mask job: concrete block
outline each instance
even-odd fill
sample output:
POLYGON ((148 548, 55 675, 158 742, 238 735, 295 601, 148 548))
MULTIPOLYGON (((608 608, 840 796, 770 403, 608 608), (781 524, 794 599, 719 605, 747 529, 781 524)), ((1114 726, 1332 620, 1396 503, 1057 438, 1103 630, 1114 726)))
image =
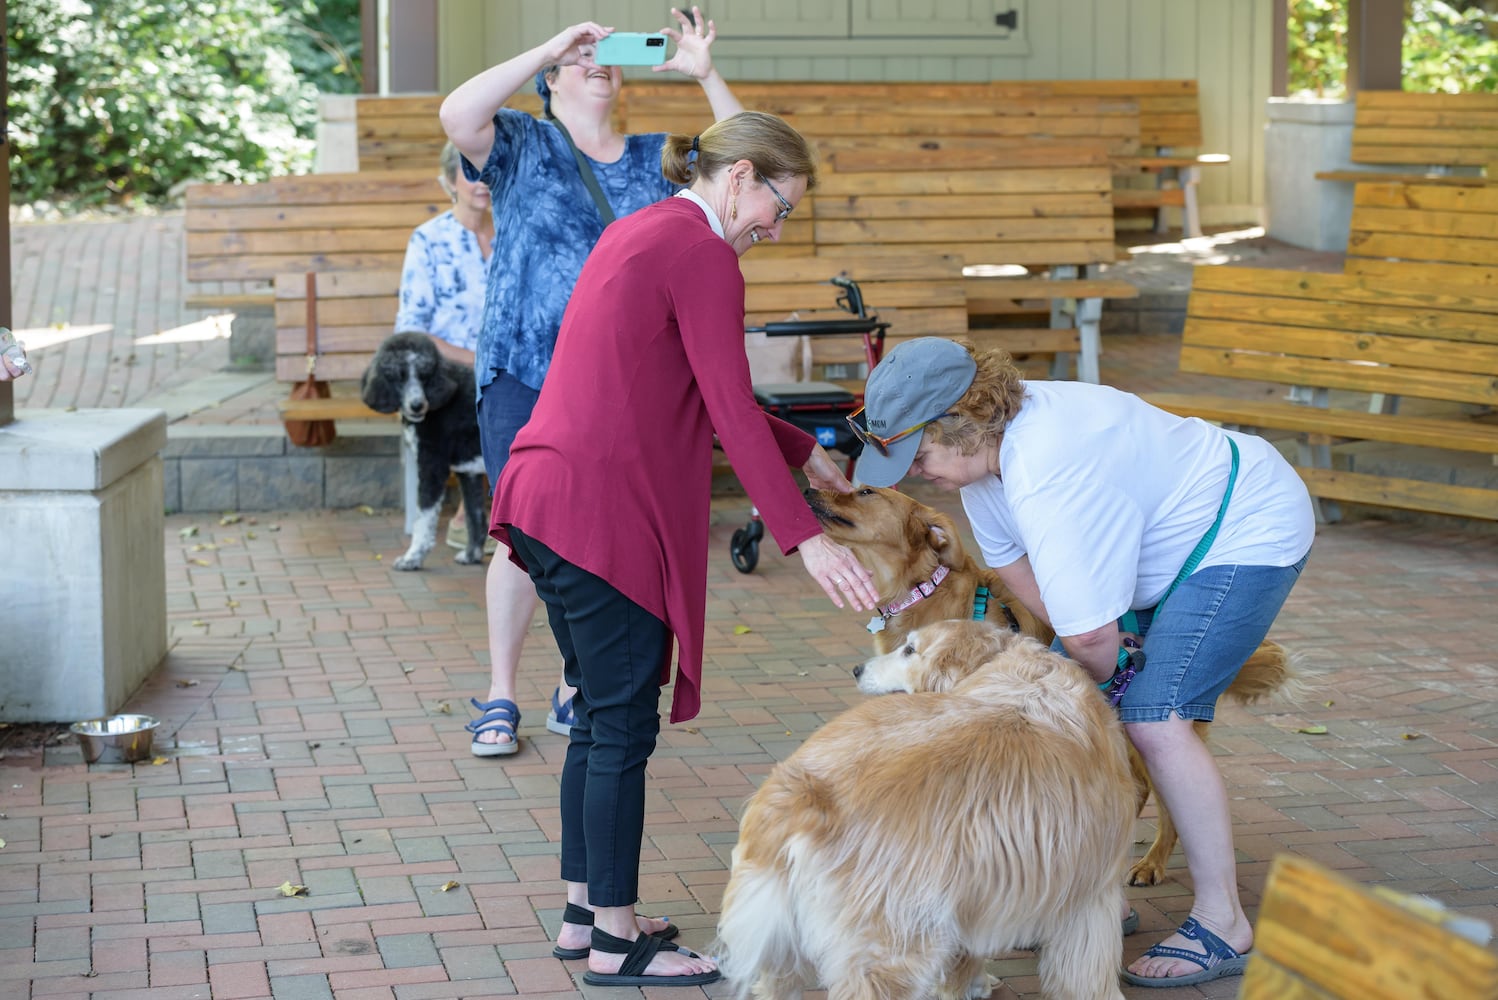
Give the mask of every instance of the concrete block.
POLYGON ((181 465, 180 460, 163 460, 163 510, 168 514, 182 511, 181 502, 180 473, 181 465))
POLYGON ((345 457, 329 456, 324 463, 324 505, 330 508, 346 508, 366 504, 378 508, 400 507, 402 503, 402 473, 397 454, 379 456, 355 456, 345 457))
POLYGON ((278 458, 251 458, 238 460, 238 510, 253 511, 314 509, 323 506, 323 461, 316 457, 295 454, 278 458))
POLYGON ((180 468, 180 489, 181 511, 186 512, 225 511, 238 509, 237 460, 233 458, 202 458, 183 462, 180 468))
POLYGON ((0 430, 0 507, 6 514, 6 557, 0 561, 0 603, 14 629, 0 649, 0 719, 13 722, 60 722, 98 717, 117 711, 162 660, 167 647, 162 462, 158 453, 166 439, 165 415, 159 410, 120 409, 44 415, 35 410, 0 430))

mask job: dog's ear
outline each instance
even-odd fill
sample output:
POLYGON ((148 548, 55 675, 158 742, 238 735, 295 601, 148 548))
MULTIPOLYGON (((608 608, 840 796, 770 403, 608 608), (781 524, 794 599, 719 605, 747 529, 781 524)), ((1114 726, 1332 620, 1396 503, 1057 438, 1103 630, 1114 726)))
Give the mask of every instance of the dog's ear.
POLYGON ((461 367, 457 363, 439 355, 437 365, 425 381, 423 387, 430 409, 434 411, 443 407, 450 402, 459 388, 461 367))
POLYGON ((930 510, 925 519, 925 536, 923 540, 937 555, 940 564, 955 568, 960 561, 961 547, 956 526, 950 517, 938 511, 930 510))
POLYGON ((383 347, 377 351, 362 377, 360 392, 362 401, 371 409, 380 413, 394 413, 399 409, 400 401, 399 395, 395 382, 386 370, 390 366, 387 353, 383 347))

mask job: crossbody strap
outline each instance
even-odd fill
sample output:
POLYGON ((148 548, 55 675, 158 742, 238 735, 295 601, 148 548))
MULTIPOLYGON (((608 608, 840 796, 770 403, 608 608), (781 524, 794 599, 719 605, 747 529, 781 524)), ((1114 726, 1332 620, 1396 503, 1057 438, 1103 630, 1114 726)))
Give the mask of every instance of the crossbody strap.
POLYGON ((587 158, 579 150, 567 129, 559 119, 553 117, 552 122, 562 135, 570 148, 578 168, 581 178, 593 199, 605 226, 614 221, 616 217, 603 192, 587 158))
MULTIPOLYGON (((1228 440, 1231 454, 1231 466, 1226 488, 1214 521, 1187 559, 1177 576, 1152 610, 1156 616, 1167 599, 1177 586, 1192 574, 1209 550, 1223 522, 1235 485, 1240 463, 1239 449, 1230 436, 1228 440)), ((1117 666, 1113 677, 1098 686, 1103 690, 1115 684, 1122 671, 1130 671, 1122 686, 1114 686, 1112 701, 1116 706, 1133 673, 1129 668, 1142 669, 1142 651, 1120 647, 1117 666), (1141 657, 1136 666, 1134 657, 1141 657)), ((1121 631, 1137 633, 1139 628, 1136 612, 1130 610, 1123 615, 1119 622, 1121 631)))

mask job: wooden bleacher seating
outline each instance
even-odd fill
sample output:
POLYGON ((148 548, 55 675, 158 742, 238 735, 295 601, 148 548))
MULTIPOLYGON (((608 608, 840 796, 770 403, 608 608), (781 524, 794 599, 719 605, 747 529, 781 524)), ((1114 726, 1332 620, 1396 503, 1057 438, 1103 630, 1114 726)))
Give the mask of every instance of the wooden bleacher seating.
POLYGON ((1142 209, 1156 213, 1157 228, 1163 228, 1163 208, 1182 208, 1184 235, 1201 236, 1200 215, 1197 192, 1201 167, 1229 163, 1227 154, 1204 151, 1198 82, 1193 79, 1150 79, 1146 80, 1071 80, 992 84, 999 92, 1028 93, 1034 86, 1048 94, 1064 97, 1087 97, 1134 101, 1140 118, 1139 154, 1114 156, 1114 166, 1121 179, 1148 177, 1148 187, 1128 183, 1114 188, 1115 212, 1126 213, 1142 209))
MULTIPOLYGON (((407 169, 438 169, 441 151, 447 140, 437 115, 445 95, 387 96, 363 95, 355 101, 355 124, 358 146, 358 168, 359 172, 407 169)), ((505 105, 538 116, 541 112, 540 97, 528 86, 513 97, 505 105)))
POLYGON ((190 295, 188 305, 199 307, 269 306, 273 300, 271 281, 280 273, 399 270, 412 229, 451 207, 440 186, 435 165, 426 169, 343 174, 321 174, 276 178, 258 183, 193 185, 187 189, 185 214, 186 276, 189 283, 228 281, 255 282, 255 291, 230 297, 190 295))
POLYGON ((1292 431, 1302 436, 1297 468, 1315 497, 1498 521, 1498 490, 1450 482, 1376 475, 1350 470, 1333 454, 1332 443, 1365 442, 1498 456, 1498 425, 1474 418, 1498 403, 1498 291, 1366 281, 1356 276, 1216 266, 1196 268, 1179 359, 1181 371, 1295 386, 1301 402, 1196 394, 1151 394, 1148 400, 1170 411, 1247 428, 1292 431), (1406 400, 1399 413, 1371 412, 1389 395, 1406 400))
MULTIPOLYGON (((1020 354, 1077 355, 1077 378, 1099 381, 1101 299, 1135 297, 1138 289, 1125 282, 1090 278, 1075 280, 1078 273, 1115 257, 1107 152, 1067 142, 1034 140, 1016 144, 999 139, 930 139, 914 144, 871 139, 828 140, 816 198, 815 244, 819 255, 880 255, 918 252, 958 254, 971 271, 1000 264, 1047 270, 1058 280, 972 276, 965 278, 970 326, 984 341, 1020 354), (1025 303, 1038 299, 1053 303, 1048 327, 1006 325, 1009 314, 1025 320, 1025 303)), ((1059 363, 1052 374, 1065 374, 1059 363)))
POLYGON ((1271 868, 1255 928, 1255 944, 1238 995, 1241 1000, 1406 1000, 1414 997, 1498 1000, 1498 955, 1454 930, 1450 912, 1436 909, 1420 897, 1409 897, 1379 886, 1365 887, 1306 859, 1280 854, 1271 868))
MULTIPOLYGON (((1014 134, 1068 137, 1077 142, 1102 142, 1110 147, 1120 183, 1113 203, 1119 211, 1181 207, 1188 236, 1200 234, 1196 189, 1201 165, 1228 162, 1224 154, 1197 154, 1203 143, 1198 87, 1194 79, 957 82, 733 81, 734 92, 746 106, 778 113, 795 122, 811 137, 844 135, 849 128, 876 128, 870 115, 937 118, 949 129, 1008 129, 1014 134), (1140 188, 1127 181, 1145 174, 1155 183, 1140 188), (985 126, 982 117, 1002 119, 985 126)), ((435 161, 444 139, 435 115, 441 96, 413 98, 360 98, 357 114, 361 170, 435 161)), ((707 103, 697 84, 659 80, 630 80, 622 92, 616 123, 626 131, 699 130, 711 121, 707 103)), ((511 105, 535 112, 540 107, 527 89, 511 105)), ((946 130, 942 135, 973 134, 946 130)))
POLYGON ((1437 94, 1396 91, 1361 91, 1356 94, 1350 158, 1353 163, 1384 169, 1323 171, 1315 174, 1316 179, 1348 182, 1397 181, 1459 186, 1480 186, 1487 183, 1482 171, 1498 157, 1498 93, 1437 94))

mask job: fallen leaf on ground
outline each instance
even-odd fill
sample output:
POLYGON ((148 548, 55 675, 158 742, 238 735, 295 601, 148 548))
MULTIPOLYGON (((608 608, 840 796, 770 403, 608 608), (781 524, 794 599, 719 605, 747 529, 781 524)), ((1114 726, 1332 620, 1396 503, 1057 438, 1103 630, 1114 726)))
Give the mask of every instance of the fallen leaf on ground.
POLYGON ((199 530, 196 525, 192 525, 179 530, 179 538, 184 539, 197 535, 199 530))
POLYGON ((0 848, 4 848, 6 846, 6 842, 2 839, 0 839, 0 848))
POLYGON ((460 886, 459 882, 450 880, 439 887, 438 891, 443 892, 447 892, 460 886))
POLYGON ((233 609, 239 607, 239 602, 232 599, 226 599, 226 607, 233 609))
POLYGON ((206 560, 198 558, 188 560, 190 563, 198 566, 205 567, 211 566, 210 562, 206 560))
POLYGON ((152 759, 151 764, 153 766, 161 766, 166 764, 169 762, 169 758, 163 756, 159 756, 152 759))
POLYGON ((227 512, 220 518, 218 522, 220 526, 226 526, 238 523, 243 519, 239 514, 231 512, 227 512))
POLYGON ((199 681, 195 679, 183 679, 176 681, 176 686, 179 688, 190 688, 198 685, 199 681))
POLYGON ((1320 735, 1327 734, 1328 730, 1326 726, 1322 725, 1314 725, 1303 727, 1296 730, 1297 733, 1316 735, 1320 735))
POLYGON ((280 886, 278 890, 282 895, 287 897, 306 896, 309 892, 307 886, 293 883, 286 881, 280 886))
POLYGON ((197 627, 206 627, 208 623, 206 621, 199 619, 195 619, 190 622, 190 626, 197 627))
POLYGON ((733 633, 736 635, 741 635, 749 633, 753 630, 747 626, 740 625, 734 627, 733 633))
POLYGON ((355 509, 360 513, 366 516, 373 516, 375 513, 374 509, 369 505, 365 504, 361 504, 355 509))
POLYGON ((1416 733, 1408 732, 1401 735, 1402 740, 1413 740, 1422 738, 1422 734, 1416 733))
POLYGON ((437 711, 446 714, 451 714, 452 708, 448 702, 442 702, 437 705, 437 711))
POLYGON ((1328 700, 1324 702, 1324 707, 1331 707, 1336 703, 1332 700, 1328 700))

